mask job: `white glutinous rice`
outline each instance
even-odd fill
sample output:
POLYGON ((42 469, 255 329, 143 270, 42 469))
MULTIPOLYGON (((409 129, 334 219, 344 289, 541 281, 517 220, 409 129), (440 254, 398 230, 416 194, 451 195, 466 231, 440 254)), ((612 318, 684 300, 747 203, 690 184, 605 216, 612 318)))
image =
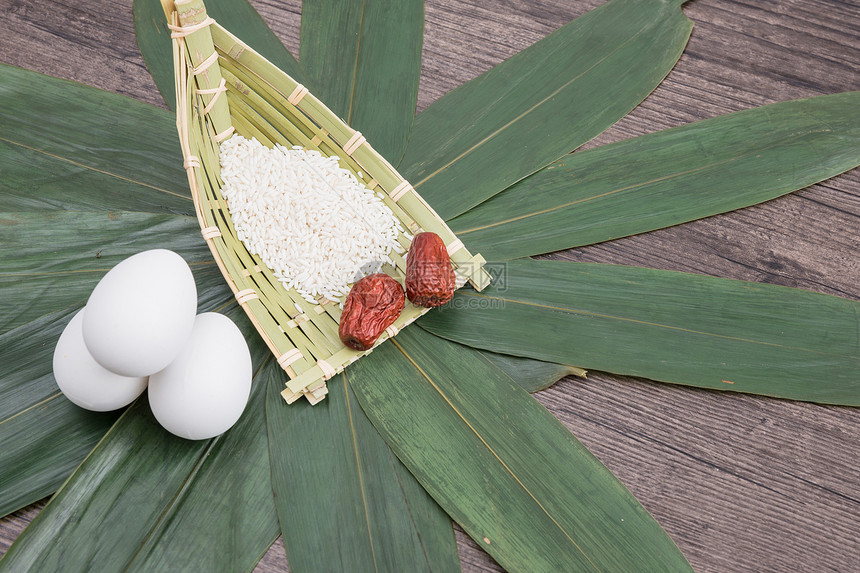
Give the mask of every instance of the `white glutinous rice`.
POLYGON ((326 157, 318 152, 280 146, 269 149, 256 140, 235 135, 220 144, 222 193, 226 200, 239 239, 270 268, 286 288, 294 288, 312 304, 319 295, 334 301, 347 293, 349 284, 367 274, 379 271, 393 249, 398 248, 397 236, 402 230, 398 220, 377 194, 365 186, 349 171, 340 167, 336 157, 326 157))

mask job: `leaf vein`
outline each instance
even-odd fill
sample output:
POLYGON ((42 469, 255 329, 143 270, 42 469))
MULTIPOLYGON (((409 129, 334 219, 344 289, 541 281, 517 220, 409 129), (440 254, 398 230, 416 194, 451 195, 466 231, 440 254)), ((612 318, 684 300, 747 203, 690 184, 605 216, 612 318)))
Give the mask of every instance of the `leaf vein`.
POLYGON ((350 90, 350 96, 346 122, 347 124, 351 123, 355 97, 359 68, 359 54, 360 54, 366 8, 366 4, 367 0, 363 0, 359 22, 357 37, 355 60, 353 72, 352 83, 350 90))
POLYGON ((0 137, 0 141, 16 146, 44 155, 48 157, 74 165, 78 167, 134 184, 145 187, 177 197, 192 201, 190 195, 181 194, 153 185, 146 183, 108 171, 104 170, 69 159, 19 142, 2 137, 0 137))
POLYGON ((482 443, 518 484, 579 552, 583 555, 596 571, 600 570, 566 530, 543 505, 520 479, 516 474, 469 421, 446 394, 396 340, 390 340, 394 345, 414 367, 430 384, 482 443))
POLYGON ((29 412, 57 398, 63 394, 61 392, 57 392, 19 411, 4 419, 0 420, 0 425, 1 425, 29 412))

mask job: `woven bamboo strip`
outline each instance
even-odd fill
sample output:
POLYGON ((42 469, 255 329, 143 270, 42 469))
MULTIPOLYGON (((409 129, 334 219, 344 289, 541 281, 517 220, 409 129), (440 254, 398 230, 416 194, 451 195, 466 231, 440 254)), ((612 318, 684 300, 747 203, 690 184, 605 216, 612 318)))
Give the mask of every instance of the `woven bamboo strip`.
POLYGON ((237 101, 235 104, 230 96, 230 92, 228 89, 228 98, 231 108, 231 116, 237 131, 249 139, 253 137, 268 147, 274 146, 274 142, 272 141, 257 128, 251 115, 248 115, 250 108, 245 109, 243 102, 237 101))
MULTIPOLYGON (((206 61, 214 52, 214 45, 209 24, 199 28, 177 40, 186 42, 188 56, 192 65, 197 68, 206 61)), ((214 22, 208 17, 202 0, 176 0, 174 4, 178 15, 178 22, 181 27, 191 29, 207 22, 214 22)), ((229 110, 225 100, 218 98, 209 116, 212 120, 216 133, 220 133, 231 125, 229 117, 229 110)), ((199 88, 208 89, 218 88, 221 82, 221 76, 219 66, 211 65, 194 77, 199 88)), ((206 104, 216 96, 212 95, 203 95, 206 104)))

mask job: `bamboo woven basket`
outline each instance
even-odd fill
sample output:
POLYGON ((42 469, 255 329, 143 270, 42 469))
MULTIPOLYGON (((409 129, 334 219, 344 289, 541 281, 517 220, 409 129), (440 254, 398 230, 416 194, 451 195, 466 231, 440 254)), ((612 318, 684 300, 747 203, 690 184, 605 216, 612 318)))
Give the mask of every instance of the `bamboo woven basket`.
MULTIPOLYGON (((232 291, 289 378, 282 395, 289 404, 304 396, 314 405, 327 395, 325 381, 371 350, 360 352, 345 347, 337 337, 341 300, 317 299, 317 305, 309 305, 296 290, 287 290, 259 258, 248 251, 236 235, 226 203, 221 193, 219 144, 234 134, 255 138, 270 148, 275 144, 301 147, 339 158, 340 165, 349 170, 385 201, 411 235, 400 234, 401 252, 390 254, 395 264, 384 266, 383 271, 403 283, 406 253, 416 232, 431 231, 440 235, 447 246, 460 285, 468 281, 479 291, 491 282, 480 254, 472 255, 431 208, 382 156, 375 152, 360 133, 349 127, 304 87, 225 30, 207 14, 202 0, 161 0, 172 32, 177 100, 177 127, 189 183, 203 236, 232 291)), ((429 310, 409 304, 376 343, 382 342, 429 310)))

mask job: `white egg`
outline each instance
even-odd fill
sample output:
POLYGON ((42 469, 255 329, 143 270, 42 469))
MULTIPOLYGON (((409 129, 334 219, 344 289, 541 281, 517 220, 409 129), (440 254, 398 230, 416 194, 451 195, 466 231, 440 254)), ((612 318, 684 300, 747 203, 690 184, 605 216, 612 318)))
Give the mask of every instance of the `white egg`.
POLYGON ((67 398, 76 405, 94 411, 110 411, 126 406, 136 399, 147 387, 147 377, 125 377, 109 371, 96 362, 85 346, 82 334, 82 325, 85 312, 83 308, 72 319, 63 331, 56 345, 53 360, 53 370, 55 379, 60 389, 67 398))
POLYGON ((177 358, 163 370, 150 377, 149 400, 153 414, 161 425, 175 435, 192 440, 212 438, 228 430, 240 417, 247 403, 251 388, 252 364, 248 346, 238 327, 226 316, 216 313, 202 313, 196 317, 191 335, 177 358))
POLYGON ((197 308, 197 290, 190 268, 180 255, 166 249, 156 249, 139 253, 124 260, 111 269, 96 286, 87 303, 83 326, 84 341, 94 359, 107 369, 125 376, 147 376, 159 371, 172 362, 187 340, 193 325, 197 308))

